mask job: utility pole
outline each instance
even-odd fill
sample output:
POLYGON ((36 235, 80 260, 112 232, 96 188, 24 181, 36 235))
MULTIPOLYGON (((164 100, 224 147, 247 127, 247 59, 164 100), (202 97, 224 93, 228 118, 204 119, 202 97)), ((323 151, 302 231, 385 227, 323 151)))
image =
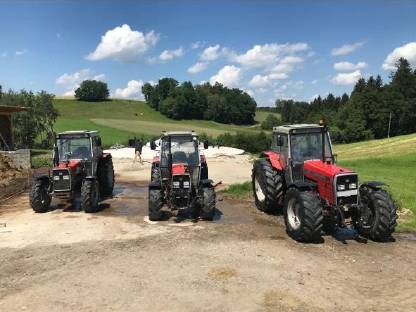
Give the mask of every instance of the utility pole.
POLYGON ((388 138, 390 138, 390 134, 391 124, 391 119, 392 115, 390 111, 389 117, 388 132, 388 138))

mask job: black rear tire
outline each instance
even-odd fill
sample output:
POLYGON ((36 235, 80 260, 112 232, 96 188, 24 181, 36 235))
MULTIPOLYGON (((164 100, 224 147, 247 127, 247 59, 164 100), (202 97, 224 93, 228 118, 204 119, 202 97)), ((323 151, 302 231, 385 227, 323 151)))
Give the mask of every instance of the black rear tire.
POLYGON ((363 185, 360 189, 360 220, 357 221, 357 227, 360 234, 375 241, 388 241, 394 231, 397 224, 397 218, 396 207, 389 193, 382 189, 374 189, 363 185))
POLYGON ((305 242, 319 242, 321 239, 321 232, 323 224, 323 210, 321 202, 315 192, 309 191, 300 191, 297 189, 292 188, 287 191, 284 204, 284 217, 286 226, 286 230, 289 236, 298 241, 305 242))
POLYGON ((211 186, 207 187, 203 187, 203 195, 201 208, 200 212, 200 216, 203 220, 212 221, 214 217, 215 213, 216 199, 216 194, 214 188, 211 186))
POLYGON ((48 187, 46 183, 38 181, 37 181, 33 183, 30 194, 30 203, 33 210, 38 213, 44 213, 48 211, 50 207, 51 199, 51 197, 48 191, 48 187))
POLYGON ((104 196, 110 196, 113 194, 114 184, 115 179, 114 178, 114 170, 113 166, 112 157, 111 156, 107 156, 107 158, 101 160, 100 165, 98 172, 99 181, 100 187, 100 193, 104 196))
POLYGON ((256 207, 260 210, 267 213, 274 212, 281 210, 279 206, 279 201, 283 195, 283 179, 281 173, 272 167, 269 161, 265 159, 260 159, 255 162, 253 167, 252 174, 252 185, 255 201, 256 207))
POLYGON ((152 166, 151 175, 151 182, 158 183, 159 185, 161 180, 160 175, 160 171, 159 167, 153 164, 152 166))
POLYGON ((162 213, 161 209, 163 206, 163 197, 162 190, 158 189, 150 189, 149 191, 149 195, 148 210, 149 220, 153 221, 157 221, 162 219, 162 213))
POLYGON ((98 211, 99 207, 99 200, 100 196, 99 191, 99 184, 97 180, 84 180, 81 189, 81 205, 83 210, 87 213, 93 213, 98 211))

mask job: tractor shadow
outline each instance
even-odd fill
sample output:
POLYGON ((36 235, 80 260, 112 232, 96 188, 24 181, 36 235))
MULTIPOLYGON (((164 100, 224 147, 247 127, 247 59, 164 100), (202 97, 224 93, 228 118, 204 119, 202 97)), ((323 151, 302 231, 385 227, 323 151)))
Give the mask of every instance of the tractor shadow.
MULTIPOLYGON (((81 195, 82 194, 78 193, 74 195, 74 200, 65 202, 66 201, 56 200, 56 202, 50 207, 49 211, 54 211, 60 209, 64 212, 82 212, 83 210, 81 206, 81 195)), ((112 196, 108 196, 110 197, 105 197, 100 200, 97 211, 93 212, 96 213, 101 212, 111 207, 112 206, 108 203, 104 202, 106 200, 112 198, 112 196)))

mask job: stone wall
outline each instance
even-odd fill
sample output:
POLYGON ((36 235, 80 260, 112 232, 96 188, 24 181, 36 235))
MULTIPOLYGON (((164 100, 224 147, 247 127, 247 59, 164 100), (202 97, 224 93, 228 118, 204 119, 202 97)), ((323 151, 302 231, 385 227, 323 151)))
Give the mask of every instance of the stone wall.
POLYGON ((31 157, 30 150, 28 149, 19 149, 21 150, 11 151, 0 151, 0 155, 1 154, 5 155, 12 159, 13 162, 16 167, 29 170, 31 167, 31 157))

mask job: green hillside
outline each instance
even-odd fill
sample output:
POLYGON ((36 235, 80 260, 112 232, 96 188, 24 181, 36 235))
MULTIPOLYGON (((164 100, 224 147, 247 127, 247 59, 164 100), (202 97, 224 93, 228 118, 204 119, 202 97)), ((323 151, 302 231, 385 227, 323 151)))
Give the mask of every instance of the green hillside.
POLYGON ((151 108, 145 103, 141 101, 123 100, 113 99, 115 100, 100 102, 86 102, 67 99, 55 99, 54 104, 60 114, 55 127, 58 132, 61 131, 77 129, 97 129, 102 133, 104 144, 110 144, 126 142, 128 138, 136 134, 158 135, 163 130, 169 131, 192 130, 201 133, 205 133, 214 136, 227 132, 234 133, 237 131, 259 131, 258 126, 246 126, 228 125, 206 120, 184 120, 182 121, 169 119, 151 108))

